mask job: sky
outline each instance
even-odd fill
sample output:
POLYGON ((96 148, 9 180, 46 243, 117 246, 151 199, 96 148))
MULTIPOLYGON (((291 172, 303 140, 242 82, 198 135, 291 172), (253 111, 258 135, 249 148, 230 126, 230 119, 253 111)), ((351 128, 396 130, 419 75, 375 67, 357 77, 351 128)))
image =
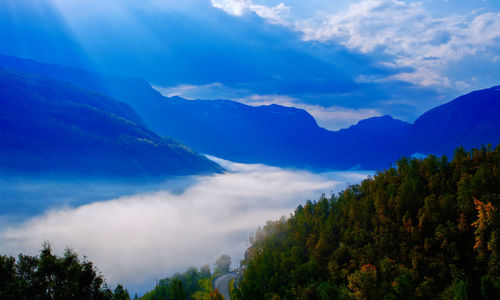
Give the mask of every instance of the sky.
POLYGON ((348 126, 364 118, 386 114, 411 122, 427 110, 470 91, 500 85, 500 2, 491 0, 423 0, 419 1, 397 0, 340 0, 336 1, 262 0, 103 0, 99 1, 77 0, 4 0, 0 5, 0 38, 10 41, 0 45, 0 53, 129 76, 145 78, 167 95, 177 95, 192 99, 230 99, 253 105, 276 103, 304 108, 314 116, 320 125, 332 130, 348 126))
MULTIPOLYGON (((347 184, 356 184, 374 172, 369 171, 313 173, 259 165, 239 164, 213 158, 230 172, 213 176, 189 177, 173 182, 158 183, 144 191, 127 192, 124 196, 106 198, 116 192, 116 186, 105 187, 101 184, 75 184, 71 186, 66 182, 43 183, 39 182, 23 182, 24 197, 38 197, 52 192, 59 183, 61 190, 55 193, 61 198, 77 198, 78 201, 59 201, 21 220, 12 218, 2 219, 0 213, 0 244, 2 253, 15 256, 19 253, 38 255, 43 241, 49 241, 56 254, 61 255, 66 247, 72 248, 82 256, 84 255, 97 266, 112 288, 120 282, 132 292, 141 294, 153 288, 156 279, 166 278, 176 272, 182 272, 191 266, 200 267, 206 264, 213 264, 218 257, 227 252, 235 262, 243 258, 251 234, 270 220, 277 220, 282 216, 289 216, 298 205, 308 200, 317 200, 324 193, 328 196, 345 188, 347 184), (92 189, 92 195, 83 189, 92 189), (87 198, 90 202, 82 203, 87 198)), ((0 185, 6 184, 13 186, 11 181, 0 185)))

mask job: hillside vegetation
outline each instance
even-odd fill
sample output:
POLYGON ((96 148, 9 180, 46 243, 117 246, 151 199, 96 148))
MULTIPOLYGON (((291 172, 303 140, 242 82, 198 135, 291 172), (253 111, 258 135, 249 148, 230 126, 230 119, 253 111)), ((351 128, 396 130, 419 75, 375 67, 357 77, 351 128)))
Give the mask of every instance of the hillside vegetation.
POLYGON ((460 148, 456 151, 453 159, 430 157, 423 160, 403 159, 397 162, 397 166, 381 172, 357 185, 350 186, 341 194, 300 205, 291 216, 268 224, 256 233, 246 254, 243 279, 234 294, 239 299, 500 299, 500 147, 488 147, 468 152, 460 148))

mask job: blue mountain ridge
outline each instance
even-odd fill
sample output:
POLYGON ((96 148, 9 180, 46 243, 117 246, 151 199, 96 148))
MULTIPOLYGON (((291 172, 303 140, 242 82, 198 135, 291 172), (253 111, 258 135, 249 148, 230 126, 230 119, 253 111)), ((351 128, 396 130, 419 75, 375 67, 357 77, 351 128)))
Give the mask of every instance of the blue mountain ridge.
POLYGON ((75 87, 68 83, 32 74, 0 69, 0 172, 12 174, 49 174, 55 176, 65 174, 96 176, 138 177, 180 175, 222 172, 222 167, 171 139, 159 136, 145 127, 139 115, 127 105, 94 92, 75 87))
POLYGON ((426 112, 415 121, 408 135, 407 142, 408 149, 414 152, 437 155, 446 154, 451 156, 457 145, 461 145, 467 148, 476 148, 490 143, 496 146, 500 141, 500 86, 495 86, 490 88, 471 92, 465 95, 459 97, 452 101, 432 109, 426 112))
POLYGON ((385 168, 402 156, 418 152, 424 154, 450 154, 458 145, 468 148, 490 143, 497 144, 500 138, 498 105, 500 97, 496 88, 471 93, 427 112, 413 124, 383 116, 363 120, 348 128, 337 131, 329 131, 318 126, 313 117, 304 110, 277 105, 251 106, 229 100, 188 100, 178 97, 164 97, 143 80, 104 74, 0 55, 0 66, 31 72, 70 82, 75 85, 102 93, 128 104, 139 113, 147 126, 161 135, 171 137, 200 152, 239 162, 252 163, 262 163, 285 167, 293 167, 317 170, 343 170, 352 168, 377 169, 385 168))

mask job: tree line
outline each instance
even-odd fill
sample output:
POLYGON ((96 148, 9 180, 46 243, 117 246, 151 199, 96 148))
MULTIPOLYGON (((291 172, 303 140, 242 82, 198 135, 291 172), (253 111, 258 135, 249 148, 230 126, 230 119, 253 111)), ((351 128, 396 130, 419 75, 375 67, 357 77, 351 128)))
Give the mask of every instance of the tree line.
POLYGON ((49 243, 44 243, 39 256, 19 255, 17 259, 11 256, 0 255, 0 299, 5 300, 73 300, 87 299, 92 300, 130 300, 129 292, 119 284, 114 291, 108 288, 103 277, 92 263, 86 259, 80 260, 78 255, 71 249, 66 249, 63 256, 59 257, 53 253, 49 243))

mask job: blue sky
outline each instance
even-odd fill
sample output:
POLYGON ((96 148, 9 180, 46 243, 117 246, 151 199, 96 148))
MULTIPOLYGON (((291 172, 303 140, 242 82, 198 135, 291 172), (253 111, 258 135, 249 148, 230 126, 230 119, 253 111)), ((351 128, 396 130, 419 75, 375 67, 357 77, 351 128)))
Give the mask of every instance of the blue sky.
POLYGON ((333 129, 347 126, 366 117, 387 114, 411 122, 423 112, 466 92, 500 84, 500 1, 462 1, 424 0, 420 1, 388 0, 321 1, 277 0, 103 0, 99 1, 73 0, 3 0, 0 6, 0 38, 6 42, 0 44, 1 53, 147 79, 166 95, 178 95, 190 98, 227 98, 254 105, 276 103, 304 108, 316 117, 320 125, 333 129))

